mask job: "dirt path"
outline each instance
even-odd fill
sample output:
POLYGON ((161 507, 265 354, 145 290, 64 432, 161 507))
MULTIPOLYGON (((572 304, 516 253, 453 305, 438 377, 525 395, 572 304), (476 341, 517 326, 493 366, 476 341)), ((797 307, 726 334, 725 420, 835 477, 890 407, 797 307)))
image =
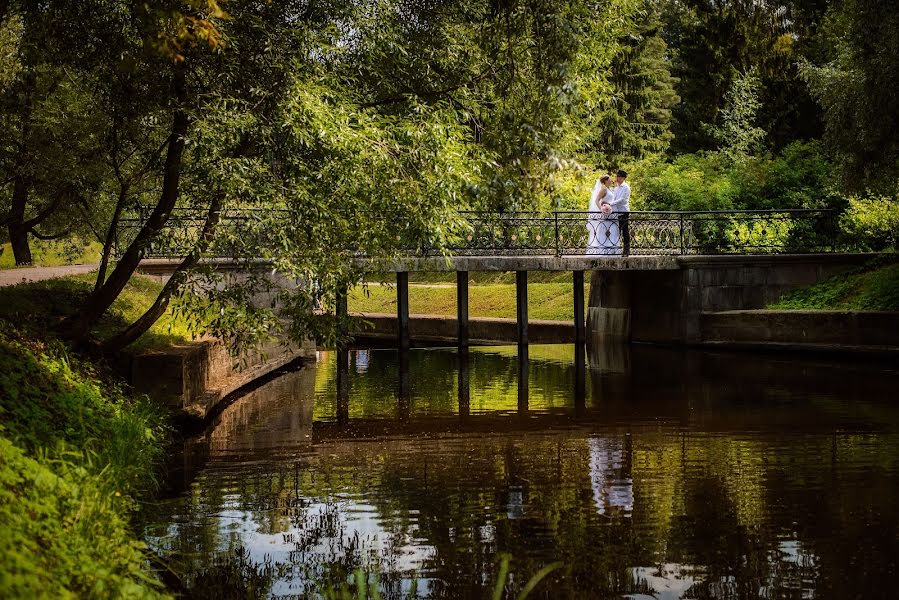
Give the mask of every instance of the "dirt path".
POLYGON ((83 265, 73 265, 54 267, 26 267, 0 270, 0 287, 14 285, 27 282, 39 281, 89 273, 97 269, 99 265, 93 264, 85 264, 83 265))

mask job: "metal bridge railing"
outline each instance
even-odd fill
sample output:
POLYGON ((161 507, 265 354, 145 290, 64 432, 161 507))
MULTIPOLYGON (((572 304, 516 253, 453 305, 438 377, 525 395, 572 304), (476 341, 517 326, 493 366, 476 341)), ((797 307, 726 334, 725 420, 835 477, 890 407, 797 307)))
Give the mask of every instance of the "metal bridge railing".
MULTIPOLYGON (((686 211, 612 213, 608 216, 584 211, 560 211, 544 213, 463 212, 459 226, 452 230, 449 243, 442 250, 429 244, 426 234, 399 236, 396 244, 401 253, 413 256, 430 256, 444 253, 459 256, 533 255, 538 256, 621 256, 627 247, 628 255, 692 255, 810 253, 836 251, 839 234, 837 214, 831 210, 786 209, 782 210, 686 211)), ((273 223, 290 218, 286 212, 233 209, 223 213, 217 231, 216 242, 207 254, 220 257, 247 256, 255 249, 274 248, 273 223)), ((161 234, 144 250, 144 257, 174 258, 186 255, 198 240, 205 216, 202 210, 183 208, 174 211, 161 234)), ((145 212, 121 220, 117 237, 119 251, 133 238, 147 216, 145 212)), ((341 248, 348 252, 362 252, 355 248, 341 248)), ((366 219, 378 217, 367 213, 366 219)))

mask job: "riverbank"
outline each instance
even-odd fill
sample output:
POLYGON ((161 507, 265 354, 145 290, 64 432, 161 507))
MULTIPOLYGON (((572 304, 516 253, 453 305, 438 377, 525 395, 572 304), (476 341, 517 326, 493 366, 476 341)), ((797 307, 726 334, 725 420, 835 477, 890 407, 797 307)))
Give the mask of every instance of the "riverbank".
POLYGON ((74 596, 96 598, 163 598, 168 596, 154 574, 148 570, 146 548, 130 525, 133 512, 156 488, 156 474, 168 435, 165 415, 148 398, 128 395, 111 373, 77 358, 59 342, 34 340, 4 324, 0 334, 0 499, 0 597, 14 598, 74 596))
MULTIPOLYGON (((18 597, 167 598, 166 591, 149 568, 147 550, 130 523, 135 512, 155 492, 160 464, 169 436, 169 412, 146 396, 129 392, 119 372, 106 363, 84 359, 56 338, 57 325, 90 290, 93 276, 87 275, 0 288, 0 475, 3 481, 0 500, 0 597, 18 597)), ((144 312, 161 287, 156 283, 135 277, 94 332, 101 339, 144 312)), ((168 314, 129 350, 130 354, 190 341, 187 323, 168 314)))

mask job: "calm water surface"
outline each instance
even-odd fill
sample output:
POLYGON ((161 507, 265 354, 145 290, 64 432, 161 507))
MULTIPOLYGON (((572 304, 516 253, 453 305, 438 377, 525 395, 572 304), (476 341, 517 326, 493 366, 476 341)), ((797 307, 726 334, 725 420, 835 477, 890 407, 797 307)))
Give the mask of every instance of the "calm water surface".
POLYGON ((323 584, 344 582, 357 567, 378 575, 383 597, 422 597, 485 598, 495 584, 498 554, 512 555, 509 598, 541 567, 559 560, 562 566, 540 584, 531 598, 899 598, 899 372, 887 367, 835 362, 807 362, 743 354, 717 354, 645 348, 612 348, 586 358, 572 346, 532 346, 523 361, 514 347, 476 348, 461 358, 454 349, 415 349, 402 358, 393 350, 358 350, 343 356, 347 377, 337 375, 341 356, 322 351, 315 364, 273 379, 230 405, 201 436, 187 441, 172 477, 172 492, 146 517, 145 540, 198 590, 248 586, 250 596, 317 597, 323 584))

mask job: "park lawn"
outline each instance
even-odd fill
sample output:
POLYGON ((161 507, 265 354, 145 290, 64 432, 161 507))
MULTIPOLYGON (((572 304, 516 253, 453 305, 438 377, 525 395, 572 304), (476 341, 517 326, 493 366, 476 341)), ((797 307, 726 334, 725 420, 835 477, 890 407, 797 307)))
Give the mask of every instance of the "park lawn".
MULTIPOLYGON (((0 288, 0 322, 5 322, 39 339, 53 337, 56 325, 65 317, 90 293, 96 275, 88 274, 76 276, 22 284, 0 288)), ((144 276, 134 276, 103 318, 94 332, 98 339, 109 337, 136 319, 151 306, 162 287, 160 283, 144 276)), ((176 317, 170 309, 153 326, 149 331, 125 350, 132 352, 184 343, 193 339, 187 322, 183 317, 176 317)))
POLYGON ((894 260, 876 260, 867 266, 838 275, 815 285, 787 294, 777 302, 767 306, 771 309, 792 310, 858 310, 881 311, 899 311, 899 263, 894 260))
MULTIPOLYGON (((95 241, 86 244, 61 242, 48 242, 35 239, 31 241, 31 246, 33 262, 32 266, 61 266, 75 264, 90 264, 99 263, 102 250, 102 245, 95 241)), ((10 243, 0 244, 0 269, 11 269, 16 267, 10 243)))
MULTIPOLYGON (((573 319, 573 285, 570 280, 566 282, 528 283, 528 315, 530 319, 569 321, 573 319)), ((473 317, 516 318, 515 283, 474 284, 469 286, 469 315, 473 317)), ((409 290, 410 314, 456 315, 456 290, 454 285, 442 283, 422 284, 410 283, 409 290)), ((370 284, 366 286, 358 286, 351 291, 348 308, 351 312, 396 313, 396 291, 393 285, 370 284)), ((585 285, 585 301, 588 292, 585 285)))

